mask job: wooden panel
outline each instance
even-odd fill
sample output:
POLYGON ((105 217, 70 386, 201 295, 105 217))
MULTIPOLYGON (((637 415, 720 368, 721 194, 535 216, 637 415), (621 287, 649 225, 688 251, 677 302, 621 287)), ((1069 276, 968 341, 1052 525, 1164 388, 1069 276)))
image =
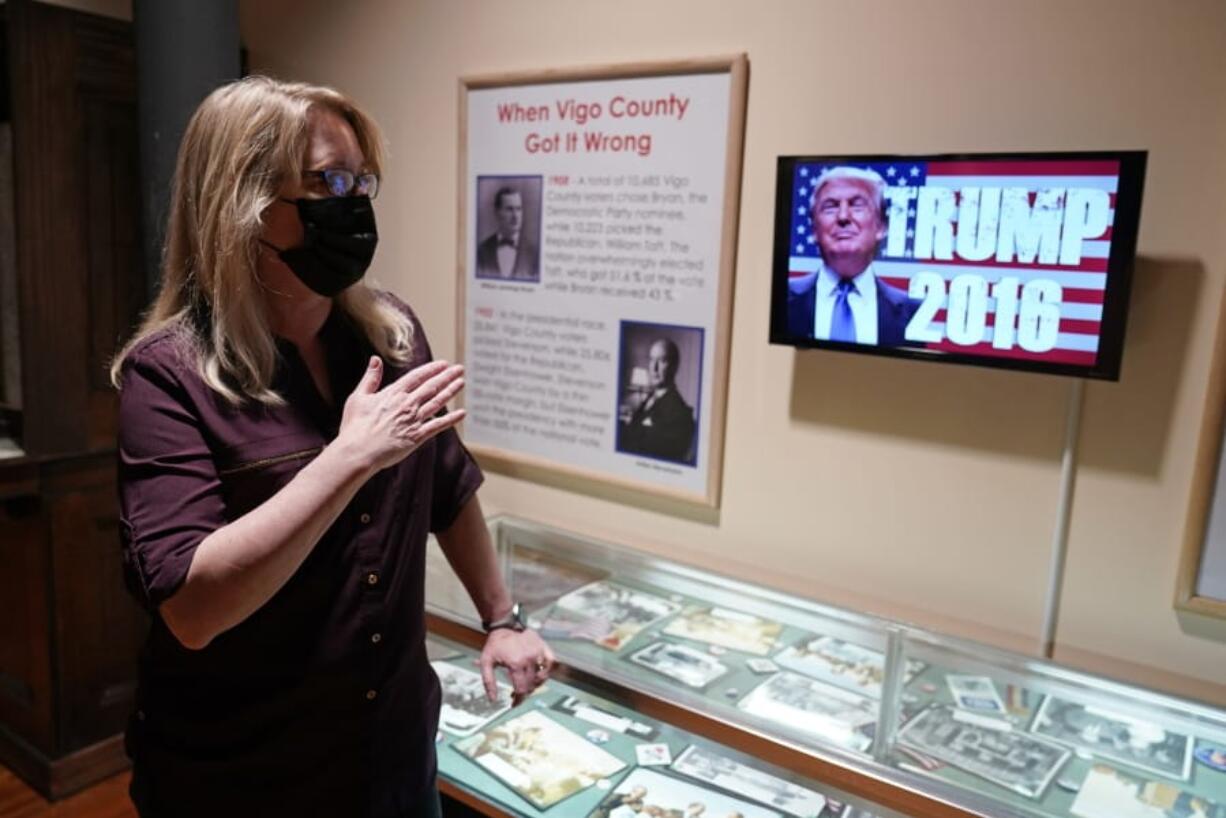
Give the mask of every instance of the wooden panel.
POLYGON ((89 397, 87 445, 91 448, 113 447, 117 432, 117 402, 108 378, 111 358, 135 327, 144 293, 143 273, 139 265, 139 198, 136 111, 133 103, 90 93, 82 95, 86 160, 86 210, 89 293, 89 397))
POLYGON ((5 600, 4 615, 0 617, 0 723, 40 750, 50 752, 53 748, 51 678, 47 588, 48 520, 41 500, 36 495, 0 500, 0 599, 5 600))
POLYGON ((19 297, 21 320, 25 450, 32 454, 79 451, 86 447, 85 419, 88 406, 88 345, 83 331, 88 319, 84 227, 81 215, 81 183, 80 125, 75 105, 74 48, 70 11, 30 2, 10 2, 10 74, 13 102, 19 297))
POLYGON ((70 17, 76 50, 75 75, 79 87, 84 91, 113 98, 135 104, 137 96, 137 71, 133 29, 129 22, 91 15, 71 13, 70 17))
POLYGON ((143 295, 143 276, 139 266, 139 193, 135 104, 135 58, 130 24, 21 0, 7 4, 10 21, 10 73, 12 88, 24 409, 23 448, 36 455, 85 451, 114 445, 115 400, 105 381, 105 363, 135 320, 143 295))
POLYGON ((0 756, 44 793, 57 797, 125 764, 120 737, 132 707, 138 651, 148 622, 124 589, 118 534, 114 458, 117 399, 107 380, 108 361, 136 321, 146 292, 139 260, 139 189, 135 64, 131 25, 27 0, 12 0, 0 7, 5 23, 13 124, 15 199, 25 458, 0 463, 0 597, 7 609, 0 621, 0 756))
POLYGON ((73 15, 73 28, 76 51, 76 94, 83 127, 83 159, 86 194, 83 201, 89 288, 89 388, 87 412, 88 448, 112 447, 117 433, 117 403, 109 381, 109 363, 114 353, 135 328, 145 296, 145 281, 140 259, 140 196, 136 96, 136 61, 131 24, 87 15, 73 15))
POLYGON ((60 754, 80 749, 122 731, 134 706, 136 658, 148 627, 146 616, 126 592, 122 577, 114 467, 111 461, 82 463, 80 469, 65 469, 50 482, 51 549, 53 570, 55 649, 59 709, 57 747, 60 754), (58 486, 72 486, 62 494, 55 491, 58 486))

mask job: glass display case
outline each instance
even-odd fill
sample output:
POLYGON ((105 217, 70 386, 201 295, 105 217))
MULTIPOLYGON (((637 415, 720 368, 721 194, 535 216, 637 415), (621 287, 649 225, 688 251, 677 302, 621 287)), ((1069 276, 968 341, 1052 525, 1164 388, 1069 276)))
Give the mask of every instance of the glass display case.
POLYGON ((509 685, 500 683, 500 699, 488 701, 477 666, 477 649, 432 635, 426 648, 443 690, 437 745, 442 792, 486 812, 532 818, 675 818, 898 818, 898 814, 805 778, 633 710, 583 684, 551 679, 518 707, 511 708, 509 685))
MULTIPOLYGON (((1226 713, 1212 707, 1088 675, 1035 659, 780 593, 578 535, 507 517, 490 521, 509 589, 558 656, 564 681, 599 683, 633 710, 732 746, 808 780, 816 791, 829 784, 903 814, 930 816, 1074 816, 1086 818, 1226 818, 1226 713)), ((428 563, 427 598, 434 626, 478 645, 479 618, 435 546, 428 563)))

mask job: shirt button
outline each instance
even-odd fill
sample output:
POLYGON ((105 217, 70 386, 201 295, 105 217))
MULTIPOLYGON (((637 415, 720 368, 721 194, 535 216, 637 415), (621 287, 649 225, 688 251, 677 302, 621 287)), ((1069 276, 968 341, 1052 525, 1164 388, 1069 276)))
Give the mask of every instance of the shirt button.
POLYGON ((369 524, 371 520, 370 514, 366 513, 362 513, 359 519, 362 524, 369 524))
POLYGON ((374 700, 377 695, 377 691, 373 689, 369 689, 365 694, 367 700, 374 700))
POLYGON ((377 644, 381 642, 382 636, 381 634, 376 632, 371 635, 370 639, 372 643, 377 644))
POLYGON ((372 572, 367 575, 366 580, 369 586, 374 586, 378 584, 379 578, 377 573, 372 572))

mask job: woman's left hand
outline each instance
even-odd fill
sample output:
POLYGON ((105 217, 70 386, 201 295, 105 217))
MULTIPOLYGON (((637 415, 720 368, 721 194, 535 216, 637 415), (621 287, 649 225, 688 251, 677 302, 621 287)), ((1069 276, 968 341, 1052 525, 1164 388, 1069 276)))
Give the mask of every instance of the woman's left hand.
POLYGON ((517 631, 501 627, 489 633, 480 657, 480 668, 487 696, 491 702, 497 700, 497 688, 494 670, 498 667, 506 667, 513 687, 512 701, 515 706, 547 680, 555 661, 554 653, 534 630, 517 631))

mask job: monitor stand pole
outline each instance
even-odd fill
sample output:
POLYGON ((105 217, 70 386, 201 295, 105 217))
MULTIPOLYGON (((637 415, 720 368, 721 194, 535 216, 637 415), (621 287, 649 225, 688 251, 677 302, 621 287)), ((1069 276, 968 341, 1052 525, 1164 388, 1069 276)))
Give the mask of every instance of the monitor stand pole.
POLYGON ((1040 644, 1041 655, 1046 658, 1052 658, 1055 642, 1055 635, 1061 598, 1075 485, 1080 422, 1084 400, 1084 379, 1078 378, 1072 380, 1069 399, 1055 530, 1053 536, 1050 567, 1040 644))

